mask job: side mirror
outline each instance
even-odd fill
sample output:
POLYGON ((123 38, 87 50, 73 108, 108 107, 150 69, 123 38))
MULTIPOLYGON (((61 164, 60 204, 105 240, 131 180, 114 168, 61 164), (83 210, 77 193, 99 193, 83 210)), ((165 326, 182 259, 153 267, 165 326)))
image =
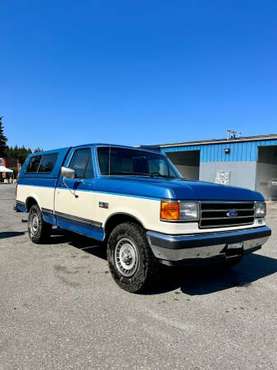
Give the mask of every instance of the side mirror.
POLYGON ((75 178, 75 170, 72 169, 67 167, 61 167, 61 175, 66 178, 73 179, 75 178))

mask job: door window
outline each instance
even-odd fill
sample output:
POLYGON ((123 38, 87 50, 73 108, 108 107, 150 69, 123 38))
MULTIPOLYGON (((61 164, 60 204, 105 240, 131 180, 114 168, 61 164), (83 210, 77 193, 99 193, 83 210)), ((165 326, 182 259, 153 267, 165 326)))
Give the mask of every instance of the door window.
POLYGON ((78 178, 93 178, 92 159, 91 150, 88 148, 85 148, 81 149, 76 149, 71 159, 69 166, 70 168, 75 170, 75 177, 78 178))

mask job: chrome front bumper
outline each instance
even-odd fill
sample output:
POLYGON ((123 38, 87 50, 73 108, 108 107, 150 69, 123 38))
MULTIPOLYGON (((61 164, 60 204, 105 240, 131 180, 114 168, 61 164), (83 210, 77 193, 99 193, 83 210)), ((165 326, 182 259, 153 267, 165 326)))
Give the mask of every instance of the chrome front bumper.
POLYGON ((147 237, 153 253, 159 260, 171 262, 188 261, 194 262, 193 261, 206 259, 216 257, 227 258, 231 256, 250 253, 260 248, 267 241, 271 234, 271 229, 265 226, 250 229, 216 232, 203 233, 188 235, 169 235, 151 231, 147 231, 147 237), (236 247, 241 246, 241 248, 236 247))

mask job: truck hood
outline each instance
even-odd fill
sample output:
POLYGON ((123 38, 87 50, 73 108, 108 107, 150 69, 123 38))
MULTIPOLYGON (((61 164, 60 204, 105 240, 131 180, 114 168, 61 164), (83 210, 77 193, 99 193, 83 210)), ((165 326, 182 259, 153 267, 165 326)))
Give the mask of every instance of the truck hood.
POLYGON ((191 181, 183 179, 172 179, 154 178, 134 176, 109 176, 98 178, 95 185, 97 191, 116 193, 124 195, 136 196, 148 198, 167 199, 190 200, 198 200, 243 201, 263 201, 264 199, 260 193, 243 188, 221 185, 207 182, 197 181, 191 181))

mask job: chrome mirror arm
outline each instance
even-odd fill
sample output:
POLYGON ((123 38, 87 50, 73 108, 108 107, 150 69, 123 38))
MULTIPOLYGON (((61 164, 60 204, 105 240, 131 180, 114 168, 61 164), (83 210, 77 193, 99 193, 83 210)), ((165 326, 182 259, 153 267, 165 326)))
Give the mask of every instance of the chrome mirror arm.
POLYGON ((63 184, 75 198, 76 198, 80 197, 76 194, 76 189, 74 192, 66 183, 65 178, 63 175, 62 180, 63 184))

